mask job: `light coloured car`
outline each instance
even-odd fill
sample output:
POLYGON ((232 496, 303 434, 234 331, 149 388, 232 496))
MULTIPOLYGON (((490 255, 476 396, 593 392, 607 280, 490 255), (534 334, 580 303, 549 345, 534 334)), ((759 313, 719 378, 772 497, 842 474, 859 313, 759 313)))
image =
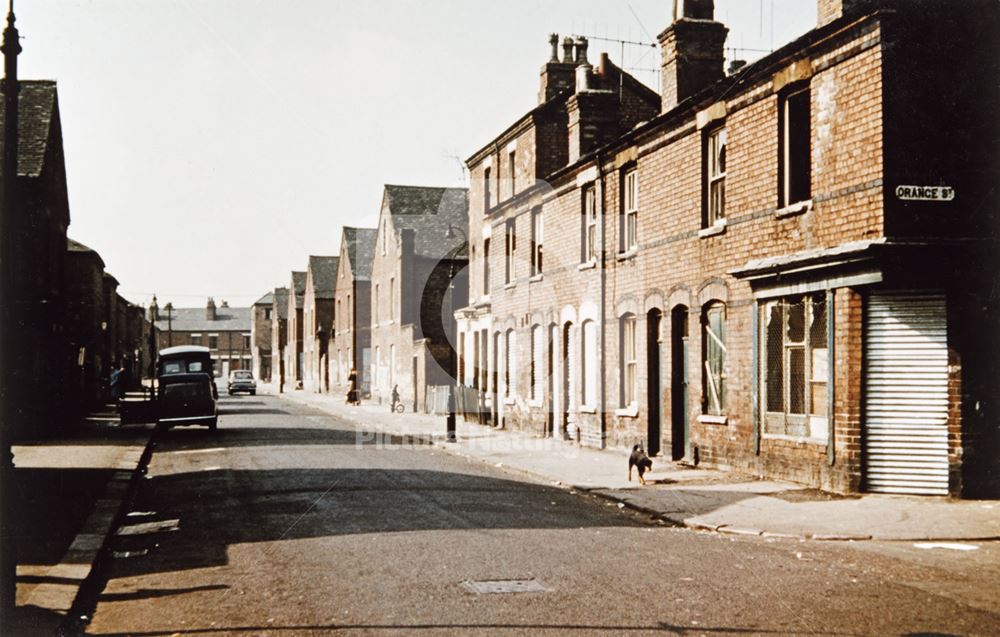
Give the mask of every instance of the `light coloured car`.
POLYGON ((248 370, 236 370, 229 373, 227 391, 230 396, 238 392, 246 392, 251 395, 255 395, 257 386, 256 381, 253 377, 252 373, 248 370))

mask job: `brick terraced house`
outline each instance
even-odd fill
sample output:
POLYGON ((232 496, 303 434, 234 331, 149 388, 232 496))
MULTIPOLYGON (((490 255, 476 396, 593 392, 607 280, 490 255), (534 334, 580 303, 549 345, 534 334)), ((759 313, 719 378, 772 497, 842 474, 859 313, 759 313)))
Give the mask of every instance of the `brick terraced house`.
POLYGON ((158 331, 158 349, 188 345, 208 347, 213 360, 216 374, 225 378, 231 370, 252 370, 251 307, 231 308, 225 300, 217 307, 213 298, 209 298, 204 308, 160 308, 154 298, 149 310, 158 331))
POLYGON ((304 350, 303 313, 306 279, 306 271, 292 271, 291 276, 291 282, 288 290, 286 314, 287 318, 287 332, 284 349, 284 389, 302 389, 303 375, 303 356, 304 350))
POLYGON ((288 300, 289 292, 287 287, 274 288, 273 295, 273 303, 271 313, 271 354, 272 358, 271 367, 271 384, 273 389, 280 394, 284 389, 286 376, 285 361, 285 349, 288 338, 288 300))
POLYGON ((309 256, 303 300, 303 381, 305 389, 317 393, 329 391, 328 363, 327 365, 330 331, 334 317, 334 292, 339 258, 335 256, 309 256))
POLYGON ((255 302, 252 307, 251 339, 252 349, 252 368, 254 376, 259 382, 271 383, 272 355, 272 331, 274 296, 274 292, 269 292, 255 302))
POLYGON ((748 66, 724 74, 725 26, 715 20, 712 0, 677 1, 672 23, 660 34, 663 94, 656 96, 603 57, 591 68, 586 41, 566 42, 560 60, 557 36, 541 79, 540 104, 469 158, 470 304, 457 312, 460 382, 481 392, 495 423, 541 435, 567 437, 589 446, 623 448, 639 442, 664 457, 834 490, 969 496, 1000 493, 998 405, 998 290, 997 159, 998 64, 991 39, 998 30, 998 4, 991 2, 819 0, 817 28, 748 66))
POLYGON ((371 376, 371 397, 381 402, 389 402, 393 387, 398 385, 400 396, 408 411, 425 406, 427 387, 450 385, 448 334, 454 334, 451 308, 466 306, 468 286, 465 279, 468 212, 467 190, 460 188, 439 188, 385 185, 370 274, 372 371, 371 376))
POLYGON ((358 387, 364 396, 371 390, 371 271, 375 248, 376 229, 343 227, 334 295, 335 305, 329 350, 328 375, 331 384, 339 393, 346 394, 350 370, 355 369, 358 375, 358 387))

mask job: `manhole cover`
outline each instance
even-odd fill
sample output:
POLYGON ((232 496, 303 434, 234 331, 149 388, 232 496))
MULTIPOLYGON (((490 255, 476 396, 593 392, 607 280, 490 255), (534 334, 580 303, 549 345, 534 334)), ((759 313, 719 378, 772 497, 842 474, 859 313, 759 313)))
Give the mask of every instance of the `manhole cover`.
POLYGON ((542 583, 536 579, 520 580, 515 579, 513 580, 495 580, 467 581, 463 582, 463 586, 472 593, 479 594, 500 594, 521 593, 546 592, 550 590, 542 583))

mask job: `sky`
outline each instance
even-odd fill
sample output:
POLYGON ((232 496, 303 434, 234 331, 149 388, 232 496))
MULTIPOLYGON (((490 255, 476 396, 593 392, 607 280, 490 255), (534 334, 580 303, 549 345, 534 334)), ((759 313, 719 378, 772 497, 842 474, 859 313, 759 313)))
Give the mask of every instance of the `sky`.
MULTIPOLYGON (((540 69, 549 57, 548 34, 591 36, 590 61, 604 51, 656 90, 661 53, 651 46, 622 45, 617 40, 652 43, 670 21, 671 0, 137 0, 16 0, 15 9, 23 47, 19 65, 21 79, 55 79, 58 83, 71 213, 69 236, 99 251, 126 299, 147 306, 153 295, 178 307, 202 307, 209 296, 245 307, 277 286, 288 285, 291 270, 305 270, 308 255, 337 255, 342 225, 375 227, 384 184, 465 186, 464 160, 536 105, 540 69)), ((716 18, 730 27, 727 56, 752 60, 810 30, 817 20, 814 0, 716 0, 716 18)))

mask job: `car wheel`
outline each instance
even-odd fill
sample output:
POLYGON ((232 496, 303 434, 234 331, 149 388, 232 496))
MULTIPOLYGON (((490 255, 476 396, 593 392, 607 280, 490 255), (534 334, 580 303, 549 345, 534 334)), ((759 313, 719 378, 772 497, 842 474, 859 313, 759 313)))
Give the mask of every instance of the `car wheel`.
POLYGON ((251 396, 255 396, 256 392, 255 390, 252 390, 249 392, 251 396))
POLYGON ((209 430, 213 432, 217 430, 218 421, 218 417, 217 416, 213 418, 213 419, 209 421, 209 430))

